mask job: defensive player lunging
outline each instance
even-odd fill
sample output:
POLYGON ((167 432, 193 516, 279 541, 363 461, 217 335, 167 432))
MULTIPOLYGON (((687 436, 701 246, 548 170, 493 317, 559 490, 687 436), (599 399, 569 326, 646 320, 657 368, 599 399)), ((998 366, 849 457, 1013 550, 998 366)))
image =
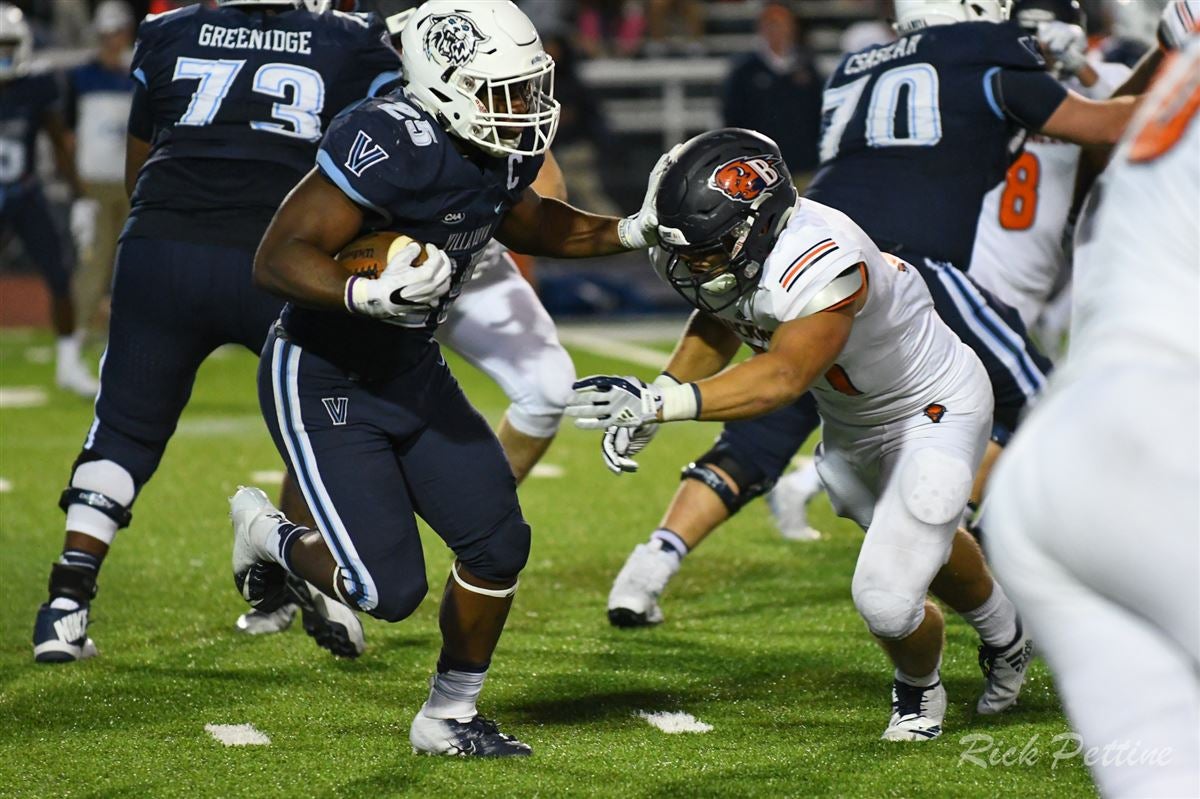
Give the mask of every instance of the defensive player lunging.
POLYGON ((420 7, 402 31, 404 87, 346 110, 332 125, 320 148, 316 167, 282 204, 260 245, 255 264, 255 282, 290 299, 265 348, 259 375, 262 412, 316 519, 319 531, 296 526, 277 513, 258 489, 242 488, 232 499, 235 579, 244 597, 264 608, 279 600, 285 571, 316 585, 324 594, 385 620, 398 621, 412 613, 428 591, 415 514, 419 514, 455 553, 440 608, 441 651, 427 701, 411 721, 410 742, 419 753, 524 756, 531 748, 498 730, 475 706, 529 551, 530 533, 517 500, 514 476, 491 429, 470 405, 448 370, 433 337, 492 235, 514 250, 535 255, 585 257, 642 248, 654 242, 653 185, 669 160, 660 158, 642 211, 624 220, 587 214, 530 190, 557 127, 559 108, 553 97, 553 65, 529 20, 511 2, 432 0, 420 7), (332 256, 366 229, 399 231, 425 243, 425 262, 413 267, 421 246, 405 246, 376 280, 348 277, 332 256))
POLYGON ((850 218, 835 209, 797 198, 777 145, 750 130, 727 129, 697 136, 673 155, 656 194, 660 246, 650 252, 655 270, 697 309, 662 375, 650 386, 635 377, 593 376, 580 381, 567 412, 583 428, 605 429, 605 450, 624 431, 644 443, 659 423, 689 419, 732 420, 753 418, 795 404, 811 387, 825 428, 816 463, 837 513, 857 522, 866 533, 851 586, 856 607, 895 665, 891 718, 882 737, 889 740, 923 740, 940 736, 947 698, 939 676, 943 629, 942 613, 925 597, 931 589, 975 626, 983 639, 987 681, 978 712, 999 712, 1016 700, 1029 653, 1014 607, 991 577, 976 545, 957 527, 990 433, 994 403, 981 361, 938 317, 923 280, 908 263, 882 253, 850 218), (725 369, 743 342, 759 354, 725 369))

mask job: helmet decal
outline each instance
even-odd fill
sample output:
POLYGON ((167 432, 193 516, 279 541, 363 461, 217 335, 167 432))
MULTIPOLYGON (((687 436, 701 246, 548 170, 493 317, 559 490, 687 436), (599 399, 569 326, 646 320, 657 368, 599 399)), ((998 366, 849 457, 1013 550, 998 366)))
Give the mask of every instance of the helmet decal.
POLYGON ((711 175, 708 182, 709 187, 736 201, 749 203, 754 201, 765 191, 772 189, 783 181, 782 171, 776 167, 782 162, 780 158, 773 154, 763 154, 754 156, 735 158, 719 166, 711 175))
POLYGON ((469 63, 474 58, 480 43, 488 41, 490 37, 484 34, 472 19, 463 14, 452 13, 432 17, 432 22, 424 37, 425 52, 433 59, 447 66, 457 67, 469 63))

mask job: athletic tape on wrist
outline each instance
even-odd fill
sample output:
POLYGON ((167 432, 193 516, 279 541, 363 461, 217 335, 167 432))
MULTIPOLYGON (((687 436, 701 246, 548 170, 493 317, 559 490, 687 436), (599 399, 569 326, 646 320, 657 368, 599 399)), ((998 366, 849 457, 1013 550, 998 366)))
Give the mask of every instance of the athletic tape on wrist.
POLYGON ((700 407, 700 397, 698 387, 692 382, 679 385, 661 387, 663 401, 661 411, 662 421, 692 420, 698 418, 700 407))
POLYGON ((495 598, 507 598, 514 595, 519 585, 519 580, 515 580, 513 585, 505 589, 489 589, 473 585, 463 580, 458 572, 458 565, 457 561, 452 566, 452 578, 463 588, 471 592, 495 598))

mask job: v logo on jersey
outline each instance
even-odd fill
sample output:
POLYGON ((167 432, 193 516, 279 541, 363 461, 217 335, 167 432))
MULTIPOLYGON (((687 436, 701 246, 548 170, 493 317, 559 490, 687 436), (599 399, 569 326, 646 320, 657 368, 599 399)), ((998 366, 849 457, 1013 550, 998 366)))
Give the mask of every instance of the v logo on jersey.
POLYGON ((347 423, 348 413, 348 397, 333 397, 331 398, 322 398, 322 402, 330 417, 334 426, 342 426, 347 423))
POLYGON ((374 143, 372 138, 360 129, 350 149, 348 157, 344 166, 357 177, 361 177, 364 171, 377 164, 389 158, 389 154, 380 146, 374 143))

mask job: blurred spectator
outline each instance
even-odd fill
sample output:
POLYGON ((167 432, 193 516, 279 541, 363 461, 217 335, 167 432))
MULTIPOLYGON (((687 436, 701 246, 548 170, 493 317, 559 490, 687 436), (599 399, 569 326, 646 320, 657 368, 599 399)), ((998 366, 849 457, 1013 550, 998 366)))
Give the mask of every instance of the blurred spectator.
POLYGON ((723 92, 723 112, 725 125, 756 130, 772 138, 778 143, 798 186, 803 189, 818 163, 818 147, 822 101, 822 80, 816 69, 812 56, 800 42, 797 19, 789 9, 779 3, 769 3, 762 10, 758 24, 759 44, 757 50, 738 59, 726 80, 723 92))
POLYGON ((606 56, 631 57, 640 49, 646 23, 641 4, 630 0, 579 0, 577 13, 578 43, 583 54, 591 58, 606 56))
POLYGON ((555 96, 561 104, 560 124, 554 141, 553 150, 563 172, 572 204, 592 212, 619 215, 618 210, 606 193, 602 185, 603 174, 599 168, 608 140, 605 122, 594 94, 580 79, 577 67, 577 56, 566 36, 544 38, 545 51, 555 60, 555 96))
POLYGON ((648 0, 646 39, 644 53, 651 57, 660 57, 668 54, 671 47, 670 39, 675 39, 683 53, 689 55, 702 55, 704 51, 704 4, 698 0, 648 0), (669 37, 667 32, 683 30, 683 38, 669 37))
POLYGON ((517 0, 519 6, 533 23, 543 41, 566 34, 571 26, 568 17, 571 4, 562 2, 562 0, 517 0))
POLYGON ((134 87, 129 71, 135 21, 129 6, 122 0, 104 0, 97 7, 91 24, 99 44, 93 58, 68 72, 65 111, 66 124, 75 132, 71 138, 77 171, 84 184, 84 197, 72 207, 71 224, 79 255, 79 267, 73 282, 73 292, 79 329, 86 330, 97 325, 97 314, 110 282, 117 240, 129 211, 124 182, 124 167, 126 128, 134 87))

